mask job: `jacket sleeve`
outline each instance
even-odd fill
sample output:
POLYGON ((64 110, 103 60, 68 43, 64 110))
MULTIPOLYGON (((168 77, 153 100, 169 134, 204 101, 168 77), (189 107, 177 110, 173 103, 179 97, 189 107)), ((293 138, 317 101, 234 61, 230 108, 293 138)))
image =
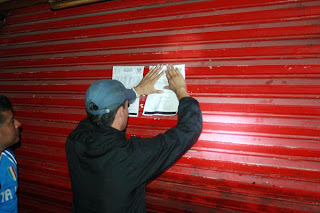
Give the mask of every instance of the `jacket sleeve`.
POLYGON ((191 97, 185 97, 180 100, 178 111, 178 124, 164 133, 152 138, 147 138, 143 139, 139 138, 132 138, 132 142, 134 147, 134 156, 132 156, 136 167, 135 177, 139 184, 143 184, 155 178, 164 171, 182 156, 197 140, 202 130, 202 116, 198 101, 191 97))

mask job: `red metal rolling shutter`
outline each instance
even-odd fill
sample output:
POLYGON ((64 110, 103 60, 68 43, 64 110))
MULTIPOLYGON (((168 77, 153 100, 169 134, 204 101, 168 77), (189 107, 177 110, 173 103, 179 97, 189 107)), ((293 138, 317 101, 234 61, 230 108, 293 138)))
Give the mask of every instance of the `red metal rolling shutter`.
MULTIPOLYGON (((85 115, 84 104, 84 93, 89 84, 95 80, 111 77, 113 65, 154 65, 160 63, 186 64, 186 78, 190 94, 199 100, 203 112, 204 128, 198 142, 188 153, 171 168, 147 187, 147 208, 154 212, 320 212, 320 2, 311 0, 228 0, 197 1, 170 0, 134 1, 125 0, 101 3, 58 11, 50 11, 48 3, 12 11, 1 30, 0 45, 0 92, 10 97, 15 106, 17 119, 23 124, 22 146, 16 150, 19 167, 20 184, 19 188, 20 212, 70 212, 72 198, 64 148, 66 137, 85 115)), ((144 137, 153 136, 175 125, 176 117, 143 117, 140 112, 139 118, 129 118, 128 134, 144 137)))

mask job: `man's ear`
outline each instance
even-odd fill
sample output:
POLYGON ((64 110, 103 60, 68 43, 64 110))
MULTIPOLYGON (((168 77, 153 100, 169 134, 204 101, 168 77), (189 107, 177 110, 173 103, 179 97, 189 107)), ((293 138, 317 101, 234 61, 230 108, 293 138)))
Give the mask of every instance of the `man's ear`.
POLYGON ((115 117, 113 123, 112 122, 111 127, 115 128, 116 129, 120 130, 120 128, 122 121, 123 117, 122 119, 123 115, 123 107, 119 107, 116 112, 115 115, 115 117))
POLYGON ((120 106, 117 111, 115 116, 117 116, 119 118, 124 116, 124 107, 122 106, 120 106))

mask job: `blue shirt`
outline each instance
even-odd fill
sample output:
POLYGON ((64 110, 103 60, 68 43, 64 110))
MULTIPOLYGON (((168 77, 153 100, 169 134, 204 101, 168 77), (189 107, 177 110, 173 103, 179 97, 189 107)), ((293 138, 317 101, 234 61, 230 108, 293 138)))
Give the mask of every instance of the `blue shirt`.
POLYGON ((10 149, 6 149, 1 153, 0 160, 0 212, 3 213, 16 213, 18 212, 17 201, 17 197, 16 193, 18 186, 17 177, 18 179, 17 168, 17 164, 14 153, 10 149))

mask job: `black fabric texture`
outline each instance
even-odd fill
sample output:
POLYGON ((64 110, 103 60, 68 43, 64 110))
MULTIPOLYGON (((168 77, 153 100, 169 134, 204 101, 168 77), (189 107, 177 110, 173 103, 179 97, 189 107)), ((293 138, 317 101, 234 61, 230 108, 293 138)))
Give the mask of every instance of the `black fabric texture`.
POLYGON ((169 167, 175 163, 197 140, 202 130, 202 115, 199 107, 199 103, 193 97, 185 97, 180 100, 178 111, 178 124, 164 133, 151 138, 146 138, 132 137, 128 140, 125 133, 117 130, 111 127, 107 127, 103 129, 93 126, 87 118, 81 121, 74 131, 69 136, 66 143, 66 151, 73 194, 73 204, 72 211, 76 213, 104 213, 108 212, 115 213, 146 212, 145 201, 145 188, 148 183, 157 177, 169 167))

